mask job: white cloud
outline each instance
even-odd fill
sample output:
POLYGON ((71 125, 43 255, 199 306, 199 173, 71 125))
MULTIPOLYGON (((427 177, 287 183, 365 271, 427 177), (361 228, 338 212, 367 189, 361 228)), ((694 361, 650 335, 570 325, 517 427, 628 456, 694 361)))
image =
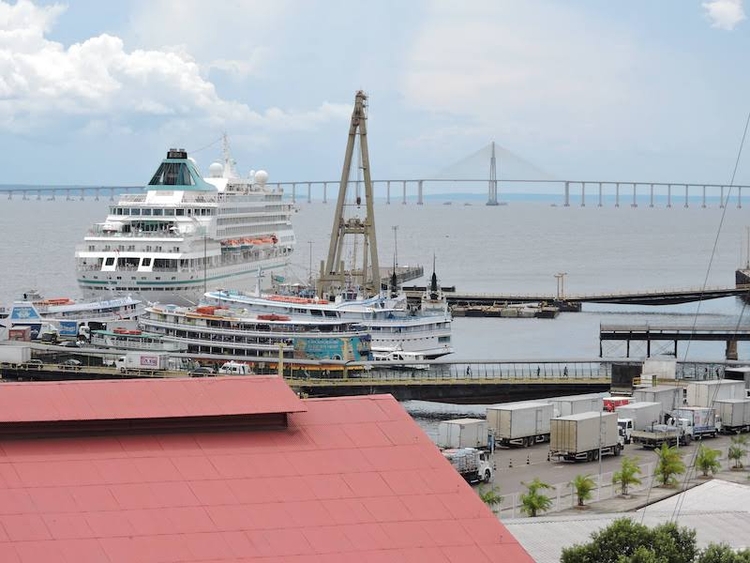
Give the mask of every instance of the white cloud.
MULTIPOLYGON (((162 49, 151 48, 127 51, 122 39, 109 34, 103 34, 66 47, 45 37, 65 8, 59 5, 39 8, 27 0, 20 0, 15 6, 0 1, 0 130, 18 133, 35 133, 61 122, 87 133, 100 130, 108 122, 111 130, 136 129, 129 121, 141 122, 142 127, 159 128, 165 121, 180 121, 181 128, 196 129, 201 127, 226 128, 228 124, 238 127, 303 130, 329 120, 338 120, 347 114, 342 107, 326 103, 314 110, 290 112, 277 108, 259 112, 240 102, 222 99, 213 84, 202 75, 201 66, 186 50, 178 46, 162 49)), ((240 74, 252 72, 252 65, 217 59, 211 65, 240 74)))
POLYGON ((634 76, 634 68, 645 60, 636 41, 612 24, 598 26, 592 16, 582 17, 567 5, 561 8, 552 3, 529 6, 523 3, 474 2, 470 11, 455 2, 435 3, 407 58, 403 86, 406 100, 415 107, 470 119, 485 130, 485 139, 499 137, 517 142, 528 139, 556 144, 575 144, 580 137, 612 138, 611 130, 627 136, 631 127, 620 108, 638 104, 643 97, 634 76))
POLYGON ((746 18, 743 7, 743 0, 712 0, 701 4, 706 11, 706 16, 712 23, 712 27, 728 30, 733 30, 737 24, 746 18))

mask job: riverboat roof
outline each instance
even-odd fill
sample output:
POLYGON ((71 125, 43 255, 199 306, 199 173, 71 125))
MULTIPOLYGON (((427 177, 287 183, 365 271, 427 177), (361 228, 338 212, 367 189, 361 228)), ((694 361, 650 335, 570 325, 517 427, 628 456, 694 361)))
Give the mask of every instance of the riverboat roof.
POLYGON ((0 404, 5 420, 36 419, 51 420, 65 414, 91 420, 105 415, 111 407, 124 414, 157 417, 243 410, 298 409, 288 414, 288 427, 185 429, 106 432, 94 429, 86 433, 53 437, 0 436, 0 499, 0 557, 4 561, 263 561, 308 563, 349 561, 448 562, 533 561, 527 553, 440 453, 427 436, 390 395, 301 400, 280 391, 283 379, 237 377, 184 381, 128 381, 3 384, 17 401, 0 404))

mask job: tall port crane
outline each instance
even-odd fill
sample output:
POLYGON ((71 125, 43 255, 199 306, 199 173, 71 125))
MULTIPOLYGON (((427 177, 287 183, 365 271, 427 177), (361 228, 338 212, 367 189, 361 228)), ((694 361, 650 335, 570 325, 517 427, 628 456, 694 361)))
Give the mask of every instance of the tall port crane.
POLYGON ((367 139, 366 117, 367 95, 362 91, 357 91, 355 98, 355 102, 350 124, 348 139, 339 188, 337 203, 326 262, 321 267, 317 290, 319 295, 336 294, 350 287, 354 287, 366 295, 372 295, 380 291, 381 278, 379 266, 373 205, 373 193, 367 139), (361 239, 362 260, 360 265, 356 264, 356 249, 353 263, 347 271, 344 264, 345 260, 344 254, 346 237, 354 237, 354 243, 361 239), (353 156, 356 146, 359 151, 359 171, 362 175, 364 183, 364 203, 359 191, 359 180, 350 181, 353 156), (350 197, 350 187, 355 190, 354 198, 350 197), (360 212, 364 206, 364 217, 360 217, 360 212))

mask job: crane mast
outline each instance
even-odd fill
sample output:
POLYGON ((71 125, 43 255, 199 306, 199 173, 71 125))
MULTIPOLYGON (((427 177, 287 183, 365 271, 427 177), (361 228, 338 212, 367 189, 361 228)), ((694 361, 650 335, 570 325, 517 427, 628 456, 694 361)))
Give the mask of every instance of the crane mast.
POLYGON ((366 295, 374 295, 380 291, 381 279, 378 258, 373 203, 373 193, 367 139, 366 119, 366 109, 367 95, 362 91, 357 91, 355 98, 355 102, 350 124, 348 139, 339 188, 337 203, 326 262, 321 267, 317 290, 319 295, 339 293, 351 283, 366 295), (346 237, 354 237, 355 242, 361 238, 362 265, 352 264, 347 272, 344 265, 345 259, 344 254, 346 237), (359 217, 363 202, 358 190, 358 179, 350 182, 353 155, 358 144, 359 150, 359 164, 364 183, 364 204, 365 214, 363 218, 359 217), (348 192, 350 188, 355 188, 355 198, 350 201, 348 192), (354 210, 353 216, 346 214, 354 210))

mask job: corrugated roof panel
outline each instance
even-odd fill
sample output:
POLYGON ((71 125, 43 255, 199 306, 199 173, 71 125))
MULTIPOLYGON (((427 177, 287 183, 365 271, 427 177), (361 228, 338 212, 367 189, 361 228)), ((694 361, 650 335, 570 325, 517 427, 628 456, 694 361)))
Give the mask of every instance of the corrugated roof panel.
MULTIPOLYGON (((0 448, 6 455, 0 465, 0 545, 11 545, 29 558, 44 556, 45 561, 84 560, 141 562, 182 560, 224 563, 250 559, 298 563, 464 561, 530 561, 498 521, 391 397, 379 396, 305 402, 308 411, 290 415, 287 430, 254 428, 227 431, 162 433, 153 435, 81 436, 11 440, 0 438, 0 448), (335 410, 335 423, 326 418, 327 409, 335 410)), ((170 398, 158 392, 143 400, 152 405, 141 412, 184 413, 195 408, 193 390, 177 386, 178 407, 158 404, 170 398)), ((96 392, 82 399, 60 401, 84 411, 96 392)), ((131 388, 120 413, 134 408, 131 388)), ((218 394, 213 396, 219 403, 211 407, 212 412, 226 412, 218 394)), ((117 386, 111 386, 102 395, 112 402, 117 386)))
POLYGON ((74 381, 36 383, 5 383, 0 398, 0 423, 131 419, 237 415, 301 412, 307 408, 283 380, 274 376, 265 377, 259 376, 243 377, 233 376, 202 379, 185 378, 179 379, 74 381))

